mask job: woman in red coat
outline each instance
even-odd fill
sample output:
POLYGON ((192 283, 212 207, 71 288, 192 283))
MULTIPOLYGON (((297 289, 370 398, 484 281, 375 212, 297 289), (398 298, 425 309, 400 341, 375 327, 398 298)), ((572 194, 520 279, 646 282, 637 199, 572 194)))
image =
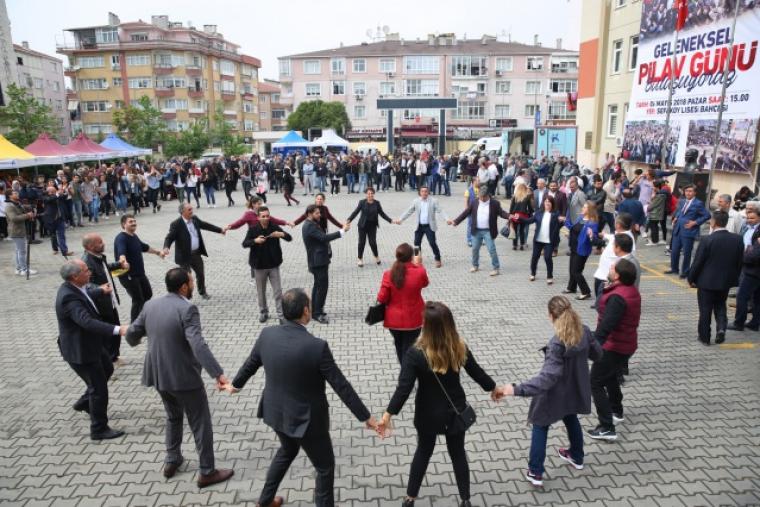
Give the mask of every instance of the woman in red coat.
POLYGON ((400 364, 407 350, 418 338, 422 327, 424 304, 421 292, 429 283, 428 276, 419 256, 413 257, 413 247, 407 243, 403 243, 396 248, 396 260, 391 269, 384 272, 380 290, 377 296, 377 301, 386 305, 384 323, 384 327, 389 329, 394 339, 398 359, 400 364))

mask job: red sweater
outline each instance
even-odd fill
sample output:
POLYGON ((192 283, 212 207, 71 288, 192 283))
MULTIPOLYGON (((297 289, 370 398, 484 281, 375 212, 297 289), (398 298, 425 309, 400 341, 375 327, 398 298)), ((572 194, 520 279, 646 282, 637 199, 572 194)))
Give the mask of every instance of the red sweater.
MULTIPOLYGON (((249 228, 255 226, 259 223, 259 219, 257 214, 253 210, 249 209, 244 212, 241 218, 231 224, 229 228, 234 230, 240 227, 245 224, 248 224, 249 228)), ((282 226, 287 225, 286 221, 270 216, 270 223, 282 226)))
POLYGON ((609 332, 603 332, 605 340, 602 346, 603 349, 631 356, 637 350, 637 330, 639 325, 641 313, 641 298, 638 289, 634 286, 626 286, 617 282, 605 288, 598 304, 598 314, 597 335, 601 334, 599 329, 608 326, 609 332), (610 322, 606 314, 608 300, 615 296, 622 298, 624 304, 618 305, 623 312, 615 317, 616 322, 610 322))
POLYGON ((421 293, 422 289, 428 286, 429 282, 425 267, 410 262, 405 264, 406 272, 402 288, 398 289, 391 280, 391 270, 384 271, 380 289, 377 298, 378 302, 386 304, 384 324, 384 328, 403 330, 419 329, 422 325, 424 306, 424 301, 421 293))

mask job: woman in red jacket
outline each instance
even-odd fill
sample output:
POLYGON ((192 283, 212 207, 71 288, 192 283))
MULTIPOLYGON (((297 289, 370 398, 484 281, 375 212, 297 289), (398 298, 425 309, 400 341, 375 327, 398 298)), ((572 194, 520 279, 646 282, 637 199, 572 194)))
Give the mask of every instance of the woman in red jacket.
POLYGON ((413 247, 407 243, 403 243, 396 248, 396 260, 391 269, 383 273, 381 287, 377 296, 377 301, 386 305, 384 323, 384 327, 389 329, 394 339, 398 360, 401 362, 407 350, 418 338, 422 327, 424 304, 421 292, 423 288, 427 287, 429 282, 426 270, 422 264, 420 255, 413 258, 413 247))

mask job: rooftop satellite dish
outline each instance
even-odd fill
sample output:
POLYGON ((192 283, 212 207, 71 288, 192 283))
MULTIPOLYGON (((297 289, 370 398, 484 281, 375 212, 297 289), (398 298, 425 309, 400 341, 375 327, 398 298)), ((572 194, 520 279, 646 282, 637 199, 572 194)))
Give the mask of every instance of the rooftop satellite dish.
POLYGON ((387 35, 388 34, 390 29, 389 29, 388 25, 384 25, 382 28, 383 33, 387 35))

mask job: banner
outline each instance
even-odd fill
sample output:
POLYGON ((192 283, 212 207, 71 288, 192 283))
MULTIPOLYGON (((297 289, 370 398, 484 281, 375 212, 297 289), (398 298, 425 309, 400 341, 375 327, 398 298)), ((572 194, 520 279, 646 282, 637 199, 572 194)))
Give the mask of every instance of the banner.
POLYGON ((721 132, 716 169, 735 172, 750 172, 757 134, 757 124, 760 117, 760 47, 760 2, 740 2, 728 72, 724 75, 725 62, 729 59, 729 48, 736 0, 702 0, 688 3, 688 13, 675 7, 673 0, 643 0, 637 61, 622 147, 623 157, 629 160, 653 163, 659 160, 664 146, 668 165, 685 166, 687 155, 697 163, 700 169, 710 169, 715 133, 721 132), (664 140, 669 88, 672 78, 673 84, 669 136, 664 140), (727 85, 721 125, 717 125, 722 85, 725 78, 727 85), (674 34, 679 14, 686 15, 683 28, 674 43, 674 34))

